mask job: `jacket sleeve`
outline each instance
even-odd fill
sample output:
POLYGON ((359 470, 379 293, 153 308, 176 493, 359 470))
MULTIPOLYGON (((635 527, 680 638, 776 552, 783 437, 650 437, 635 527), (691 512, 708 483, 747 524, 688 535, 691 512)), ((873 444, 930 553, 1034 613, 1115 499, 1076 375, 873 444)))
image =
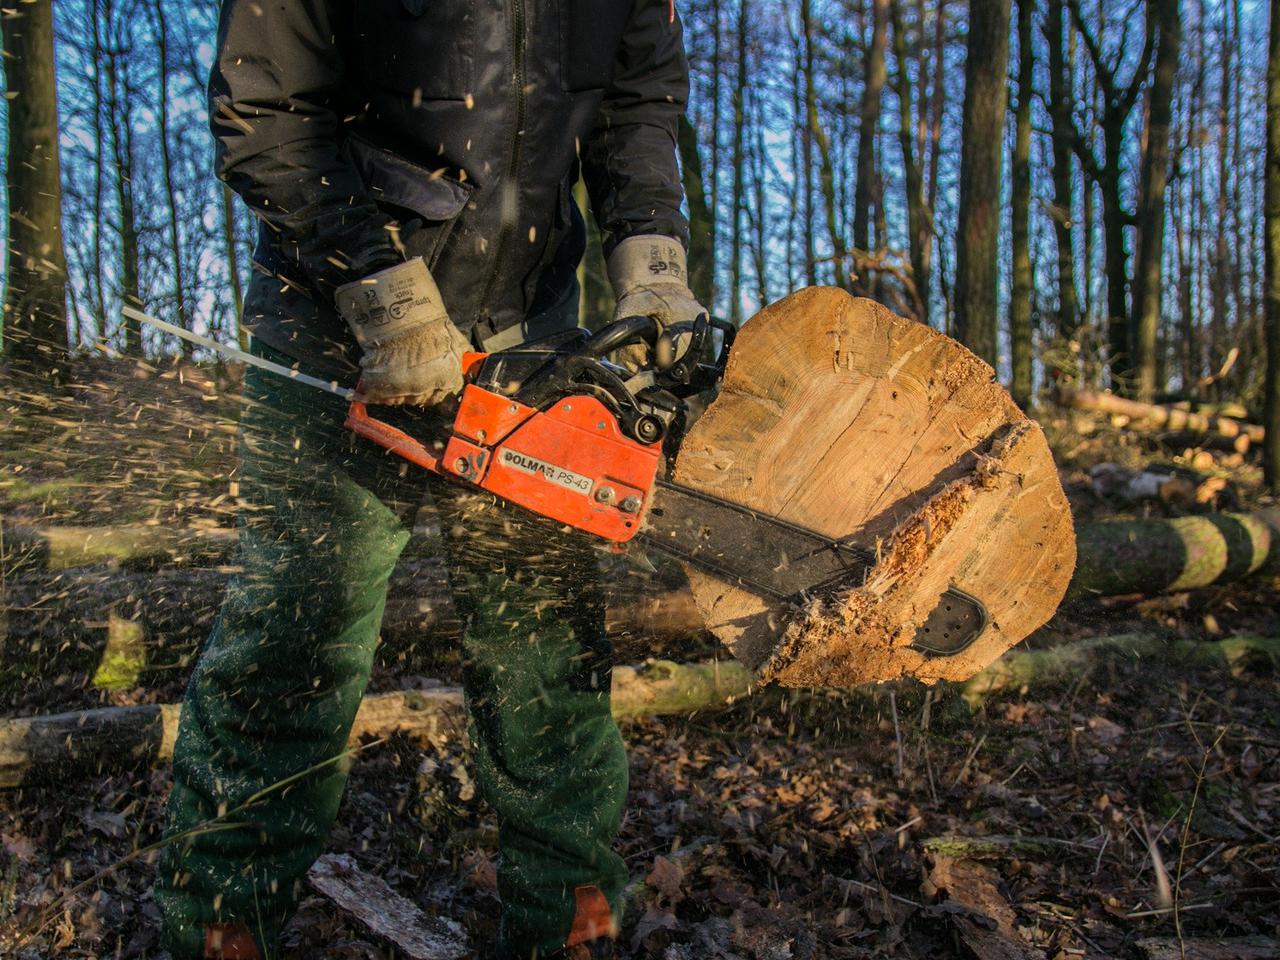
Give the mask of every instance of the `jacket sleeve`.
POLYGON ((345 0, 222 0, 217 49, 209 84, 209 120, 216 142, 216 168, 219 175, 277 235, 280 252, 321 293, 330 297, 335 286, 364 276, 383 265, 400 260, 388 229, 393 221, 374 204, 355 168, 341 150, 341 119, 335 106, 346 68, 334 41, 345 0))
POLYGON ((657 234, 671 237, 688 246, 688 223, 681 210, 683 193, 676 153, 678 119, 685 109, 689 85, 682 26, 670 0, 635 0, 631 18, 621 42, 613 80, 606 91, 594 131, 582 152, 583 172, 607 256, 620 241, 632 235, 657 234))

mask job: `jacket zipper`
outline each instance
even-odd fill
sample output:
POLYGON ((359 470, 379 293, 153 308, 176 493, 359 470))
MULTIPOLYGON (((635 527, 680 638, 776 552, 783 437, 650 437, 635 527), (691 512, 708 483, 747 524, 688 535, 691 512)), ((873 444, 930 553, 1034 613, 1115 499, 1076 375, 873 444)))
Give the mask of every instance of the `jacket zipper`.
POLYGON ((525 130, 527 106, 527 71, 525 41, 525 13, 524 0, 511 0, 513 53, 513 71, 515 114, 515 126, 511 142, 506 182, 503 187, 502 210, 503 220, 494 252, 494 264, 484 288, 481 303, 486 313, 503 263, 505 250, 515 227, 514 219, 510 220, 506 217, 506 197, 511 196, 518 208, 518 189, 519 169, 525 130))

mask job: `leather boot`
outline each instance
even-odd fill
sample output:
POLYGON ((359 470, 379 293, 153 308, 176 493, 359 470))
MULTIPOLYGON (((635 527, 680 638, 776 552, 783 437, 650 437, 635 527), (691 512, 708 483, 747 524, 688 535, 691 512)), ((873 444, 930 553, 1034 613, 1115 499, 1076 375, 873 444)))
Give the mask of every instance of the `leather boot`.
POLYGON ((262 960, 261 954, 248 927, 242 923, 215 923, 205 927, 204 947, 203 956, 204 960, 262 960))

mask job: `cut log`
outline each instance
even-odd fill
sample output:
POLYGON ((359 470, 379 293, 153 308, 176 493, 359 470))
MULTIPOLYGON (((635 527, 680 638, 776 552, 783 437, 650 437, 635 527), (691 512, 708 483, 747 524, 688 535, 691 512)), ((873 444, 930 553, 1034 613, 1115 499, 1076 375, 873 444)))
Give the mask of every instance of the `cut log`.
POLYGON ((121 525, 86 527, 62 526, 33 526, 5 523, 2 540, 4 554, 0 561, 8 569, 35 567, 56 571, 89 564, 153 561, 179 562, 183 560, 223 558, 229 555, 237 539, 236 530, 228 528, 178 528, 142 525, 121 525))
POLYGON ((1213 452, 1247 454, 1254 445, 1248 433, 1243 432, 1233 437, 1223 436, 1215 434, 1199 434, 1188 431, 1176 431, 1159 434, 1157 438, 1162 445, 1171 450, 1180 452, 1204 450, 1213 452))
POLYGON ((1236 667, 1255 662, 1274 664, 1280 663, 1280 638, 1264 637, 1234 637, 1212 642, 1181 640, 1172 642, 1152 634, 1126 634, 1086 639, 1041 650, 1013 651, 963 684, 962 696, 974 708, 991 694, 1029 687, 1071 682, 1083 676, 1108 657, 1131 661, 1146 658, 1168 663, 1192 664, 1204 667, 1236 667))
MULTIPOLYGON (((138 764, 171 758, 181 710, 179 703, 106 708, 0 721, 0 788, 56 783, 74 773, 103 775, 138 764)), ((613 713, 619 720, 691 712, 729 702, 751 691, 751 675, 737 662, 681 664, 659 661, 635 667, 616 667, 613 672, 613 713)), ((458 687, 442 686, 370 695, 362 700, 350 737, 352 745, 367 736, 383 737, 398 731, 429 739, 460 737, 464 726, 462 690, 458 687)))
POLYGON ((1192 589, 1237 580, 1254 573, 1280 571, 1280 511, 1272 509, 1248 514, 1223 513, 1161 520, 1114 521, 1082 525, 1077 531, 1078 564, 1068 592, 1069 597, 1155 594, 1192 589))
POLYGON ((682 443, 676 466, 677 481, 865 548, 879 558, 862 583, 796 611, 691 569, 692 590, 708 625, 742 662, 784 685, 847 685, 911 675, 926 682, 969 677, 1050 618, 1064 594, 1076 559, 1070 514, 1047 443, 1037 425, 1022 414, 980 359, 944 335, 835 288, 810 288, 770 306, 742 327, 731 354, 721 392, 682 443), (974 644, 951 656, 928 657, 913 647, 916 633, 950 586, 979 598, 989 612, 988 624, 974 644))
POLYGON ((1238 421, 1229 417, 1192 412, 1174 407, 1138 402, 1100 391, 1067 389, 1060 392, 1059 400, 1063 405, 1080 409, 1124 416, 1154 428, 1231 437, 1246 435, 1252 444, 1261 444, 1265 435, 1264 427, 1238 421))

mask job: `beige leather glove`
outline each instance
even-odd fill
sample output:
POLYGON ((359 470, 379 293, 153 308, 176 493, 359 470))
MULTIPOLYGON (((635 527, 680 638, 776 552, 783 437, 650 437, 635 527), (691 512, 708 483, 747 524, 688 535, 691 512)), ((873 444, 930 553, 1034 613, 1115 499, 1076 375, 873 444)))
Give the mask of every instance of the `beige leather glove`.
MULTIPOLYGON (((706 311, 689 288, 685 250, 678 240, 659 235, 638 235, 622 240, 610 255, 607 266, 610 279, 617 301, 613 320, 634 316, 651 316, 659 323, 659 332, 671 324, 693 320, 706 311)), ((634 344, 617 352, 612 358, 633 372, 649 364, 649 347, 645 344, 634 344)), ((655 358, 659 364, 669 366, 676 358, 655 358)))
POLYGON ((463 387, 462 354, 472 346, 448 317, 438 287, 421 257, 385 269, 361 280, 339 287, 334 298, 338 310, 348 323, 363 351, 361 388, 365 401, 378 404, 434 406, 458 393, 463 387))

